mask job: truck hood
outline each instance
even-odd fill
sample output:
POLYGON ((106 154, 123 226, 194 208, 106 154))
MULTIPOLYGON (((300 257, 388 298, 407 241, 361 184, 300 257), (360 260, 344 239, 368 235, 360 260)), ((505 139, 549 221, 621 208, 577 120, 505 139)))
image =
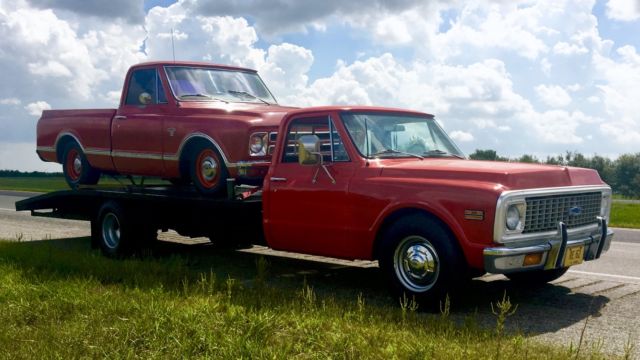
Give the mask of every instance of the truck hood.
POLYGON ((244 121, 249 123, 253 126, 278 127, 282 119, 287 113, 298 109, 299 108, 276 105, 267 105, 248 103, 235 103, 213 102, 182 101, 179 103, 181 108, 186 109, 194 113, 207 116, 216 115, 227 118, 233 118, 239 121, 244 121))
POLYGON ((500 186, 505 190, 512 190, 583 185, 602 185, 603 183, 596 170, 559 166, 521 163, 467 160, 447 158, 425 158, 424 160, 414 159, 408 159, 380 160, 379 164, 382 168, 382 176, 400 178, 415 178, 456 181, 472 181, 490 183, 500 186))

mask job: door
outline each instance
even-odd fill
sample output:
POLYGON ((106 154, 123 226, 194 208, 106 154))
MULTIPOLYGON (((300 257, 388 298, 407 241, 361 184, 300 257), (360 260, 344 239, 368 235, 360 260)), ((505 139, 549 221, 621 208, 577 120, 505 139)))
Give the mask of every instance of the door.
POLYGON ((121 173, 151 176, 160 176, 164 175, 162 136, 163 123, 168 107, 165 93, 156 68, 138 68, 131 72, 126 88, 127 92, 121 105, 112 122, 111 130, 112 138, 112 154, 114 165, 117 171, 121 173))
POLYGON ((348 198, 349 182, 355 171, 356 163, 352 162, 344 149, 342 139, 347 139, 336 127, 328 113, 326 116, 318 116, 294 119, 288 127, 286 148, 278 162, 270 176, 269 244, 272 248, 312 254, 348 258, 357 253, 356 245, 348 238, 348 224, 350 224, 351 209, 348 198), (299 165, 298 160, 297 141, 301 136, 313 134, 320 138, 323 161, 327 171, 319 165, 299 165))

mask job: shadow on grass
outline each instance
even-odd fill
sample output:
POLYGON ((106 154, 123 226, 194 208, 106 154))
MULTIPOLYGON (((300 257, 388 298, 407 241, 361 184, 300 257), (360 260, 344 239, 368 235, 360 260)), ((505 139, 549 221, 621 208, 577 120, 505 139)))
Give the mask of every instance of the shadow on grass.
MULTIPOLYGON (((23 275, 36 281, 63 281, 70 278, 95 279, 106 285, 110 284, 141 288, 152 288, 160 286, 166 289, 180 291, 186 282, 195 283, 204 275, 210 274, 220 280, 235 279, 242 287, 251 288, 258 276, 257 263, 261 255, 216 248, 209 244, 197 244, 191 245, 158 241, 147 256, 117 260, 103 257, 98 250, 90 250, 88 238, 72 238, 68 239, 22 242, 0 242, 0 262, 9 264, 22 271, 23 275)), ((609 300, 606 296, 575 293, 562 284, 531 287, 518 286, 506 280, 485 281, 476 279, 472 281, 463 289, 451 295, 452 311, 454 318, 474 317, 480 324, 492 327, 495 323, 495 317, 491 312, 490 303, 496 303, 506 293, 514 304, 518 304, 518 311, 510 320, 510 328, 528 334, 553 332, 585 320, 588 316, 597 317, 609 300)), ((398 301, 389 296, 379 268, 362 268, 273 256, 267 256, 268 268, 267 282, 269 286, 282 292, 284 298, 300 290, 306 284, 312 287, 320 299, 331 297, 337 301, 352 304, 360 294, 367 299, 367 305, 377 307, 398 306, 398 301)))

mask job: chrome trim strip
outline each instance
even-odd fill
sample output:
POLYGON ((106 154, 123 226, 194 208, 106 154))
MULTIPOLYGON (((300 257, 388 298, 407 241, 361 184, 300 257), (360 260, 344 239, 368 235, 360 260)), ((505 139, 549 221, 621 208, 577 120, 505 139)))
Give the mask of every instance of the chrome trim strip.
POLYGON ((36 151, 47 152, 53 152, 55 153, 56 151, 54 147, 42 146, 37 146, 36 149, 36 151))
POLYGON ((142 159, 159 160, 163 160, 163 156, 160 154, 138 153, 127 152, 119 151, 112 151, 111 154, 112 157, 129 158, 142 159))
POLYGON ((176 154, 163 154, 164 160, 171 161, 179 161, 183 151, 184 147, 188 141, 194 138, 201 138, 210 142, 215 146, 222 158, 224 163, 227 168, 235 166, 230 166, 231 164, 225 155, 221 148, 215 140, 206 134, 199 132, 195 132, 197 133, 192 133, 185 137, 182 141, 180 145, 176 154))
POLYGON ((267 160, 256 160, 254 161, 239 161, 235 163, 230 163, 232 166, 233 167, 250 166, 255 165, 270 165, 271 162, 267 160))
MULTIPOLYGON (((515 234, 506 234, 504 223, 504 219, 506 215, 507 205, 516 201, 520 200, 524 201, 524 197, 548 195, 569 194, 590 191, 597 191, 601 192, 602 196, 611 196, 611 188, 607 185, 586 185, 584 186, 573 186, 546 188, 541 188, 517 190, 511 190, 502 192, 498 198, 496 205, 496 211, 494 220, 493 239, 495 243, 507 243, 529 239, 557 235, 557 231, 541 233, 515 234)), ((578 230, 584 231, 587 227, 568 230, 569 234, 578 230)), ((606 218, 610 215, 606 213, 606 218)), ((596 229, 598 224, 595 224, 596 229)))
POLYGON ((87 148, 85 154, 90 155, 106 156, 110 156, 111 155, 111 151, 106 149, 93 149, 87 148))

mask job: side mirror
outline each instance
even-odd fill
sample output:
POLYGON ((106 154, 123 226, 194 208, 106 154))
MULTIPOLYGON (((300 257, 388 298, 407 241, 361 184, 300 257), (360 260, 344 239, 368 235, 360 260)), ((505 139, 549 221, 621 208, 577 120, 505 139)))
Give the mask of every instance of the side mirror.
POLYGON ((142 92, 139 96, 138 99, 141 104, 146 105, 150 104, 152 101, 152 95, 146 92, 142 92))
POLYGON ((300 137, 297 141, 298 149, 298 161, 300 165, 314 165, 321 164, 320 145, 320 139, 315 135, 305 135, 300 137))

